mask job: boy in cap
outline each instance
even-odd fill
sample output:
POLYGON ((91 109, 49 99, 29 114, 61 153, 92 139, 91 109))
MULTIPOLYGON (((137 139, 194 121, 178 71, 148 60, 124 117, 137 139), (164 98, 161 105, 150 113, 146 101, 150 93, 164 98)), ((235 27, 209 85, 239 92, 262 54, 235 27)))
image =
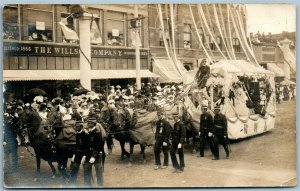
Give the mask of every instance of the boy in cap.
POLYGON ((215 114, 214 118, 214 122, 216 138, 215 140, 216 142, 216 151, 215 149, 216 154, 216 158, 219 158, 219 150, 218 146, 220 142, 223 146, 226 154, 226 158, 229 158, 228 140, 227 129, 227 121, 226 116, 221 113, 220 110, 220 106, 216 106, 214 109, 215 114))
POLYGON ((169 159, 168 152, 168 147, 170 132, 171 127, 170 123, 166 120, 162 110, 160 110, 157 112, 158 120, 156 123, 155 142, 154 148, 155 160, 155 165, 154 170, 159 170, 157 169, 163 168, 163 169, 167 168, 169 159), (163 151, 164 157, 163 167, 161 167, 161 163, 160 156, 161 150, 163 151))
POLYGON ((185 164, 184 161, 184 144, 186 136, 186 129, 184 125, 181 121, 178 112, 174 112, 176 113, 172 113, 174 120, 174 127, 171 131, 171 141, 172 141, 170 153, 173 166, 174 170, 174 172, 178 172, 180 173, 184 171, 185 164), (178 150, 180 164, 178 164, 176 153, 178 150))
POLYGON ((214 156, 213 160, 218 160, 218 158, 216 155, 215 150, 216 148, 215 143, 213 139, 214 134, 214 128, 213 119, 212 115, 208 112, 208 102, 202 102, 202 113, 200 117, 200 130, 199 134, 200 138, 200 156, 198 157, 204 157, 204 149, 207 141, 208 141, 211 151, 214 156))

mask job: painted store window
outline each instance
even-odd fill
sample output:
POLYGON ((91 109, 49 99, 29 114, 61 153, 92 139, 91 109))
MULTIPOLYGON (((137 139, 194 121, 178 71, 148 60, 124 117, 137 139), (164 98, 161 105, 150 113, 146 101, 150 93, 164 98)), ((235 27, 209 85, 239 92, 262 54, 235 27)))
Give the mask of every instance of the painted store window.
POLYGON ((105 38, 106 38, 105 45, 114 46, 125 46, 125 21, 124 14, 122 13, 109 11, 105 11, 104 14, 105 21, 104 22, 104 34, 106 35, 105 38))
POLYGON ((19 34, 18 13, 18 7, 16 6, 5 6, 3 9, 3 39, 14 40, 19 40, 19 34))
POLYGON ((28 26, 24 26, 26 32, 26 27, 27 27, 27 35, 25 35, 25 40, 36 41, 53 41, 53 15, 52 6, 50 5, 28 5, 26 10, 27 16, 26 15, 27 21, 27 25, 28 26))

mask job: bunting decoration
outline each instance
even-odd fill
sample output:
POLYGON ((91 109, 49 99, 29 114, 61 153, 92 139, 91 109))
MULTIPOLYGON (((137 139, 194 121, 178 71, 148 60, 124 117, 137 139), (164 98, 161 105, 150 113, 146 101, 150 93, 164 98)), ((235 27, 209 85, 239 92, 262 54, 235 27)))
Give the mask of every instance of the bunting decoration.
POLYGON ((62 21, 58 23, 60 24, 64 37, 66 38, 64 39, 71 40, 79 40, 79 38, 76 32, 68 27, 67 27, 62 21))

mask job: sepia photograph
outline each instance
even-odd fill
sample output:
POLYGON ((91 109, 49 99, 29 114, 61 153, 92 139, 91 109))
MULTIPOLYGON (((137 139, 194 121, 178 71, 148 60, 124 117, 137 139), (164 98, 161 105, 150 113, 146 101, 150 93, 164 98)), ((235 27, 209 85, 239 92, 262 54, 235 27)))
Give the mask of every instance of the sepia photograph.
POLYGON ((190 4, 186 3, 156 4, 146 4, 5 4, 1 7, 2 21, 2 84, 3 90, 1 134, 3 163, 1 167, 4 188, 72 189, 81 188, 155 188, 292 187, 297 186, 296 110, 296 4, 258 4, 208 3, 190 4))

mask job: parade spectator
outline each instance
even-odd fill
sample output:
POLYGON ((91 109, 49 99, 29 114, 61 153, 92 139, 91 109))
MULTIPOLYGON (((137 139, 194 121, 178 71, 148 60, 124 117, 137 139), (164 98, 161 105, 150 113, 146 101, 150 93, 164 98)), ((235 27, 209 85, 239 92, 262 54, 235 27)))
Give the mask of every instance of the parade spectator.
POLYGON ((215 138, 216 144, 216 158, 219 158, 219 148, 218 146, 220 142, 223 146, 226 154, 226 158, 229 158, 228 138, 227 129, 227 121, 226 116, 221 113, 220 110, 220 106, 216 106, 214 109, 215 114, 214 119, 215 132, 216 140, 215 138))
POLYGON ((156 123, 155 142, 154 147, 155 161, 155 165, 154 170, 156 170, 160 169, 160 168, 164 169, 168 167, 169 160, 168 151, 169 139, 171 126, 169 122, 166 119, 163 113, 163 111, 159 111, 157 112, 158 120, 156 123), (161 167, 161 164, 160 155, 162 149, 164 156, 163 166, 161 167))
POLYGON ((186 135, 186 129, 184 125, 180 119, 178 111, 174 113, 172 113, 174 120, 175 121, 173 129, 170 132, 171 147, 170 154, 174 170, 174 172, 178 172, 180 173, 184 171, 185 164, 184 159, 184 146, 186 135), (179 165, 178 162, 176 155, 177 151, 178 152, 179 158, 179 165))
POLYGON ((39 111, 38 110, 39 116, 43 119, 41 120, 46 121, 48 118, 47 105, 44 103, 43 102, 40 106, 39 111))
POLYGON ((72 113, 71 118, 76 121, 82 121, 82 118, 79 112, 78 111, 78 106, 74 105, 72 107, 72 113))

